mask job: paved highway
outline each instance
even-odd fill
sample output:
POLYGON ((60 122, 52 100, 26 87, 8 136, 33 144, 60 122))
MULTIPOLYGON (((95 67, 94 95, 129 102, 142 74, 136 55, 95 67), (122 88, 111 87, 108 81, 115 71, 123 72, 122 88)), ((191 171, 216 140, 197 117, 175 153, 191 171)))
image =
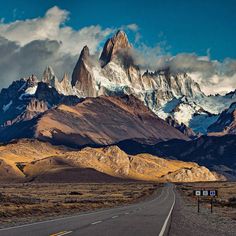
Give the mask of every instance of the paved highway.
POLYGON ((175 201, 174 185, 170 184, 166 184, 163 188, 160 194, 156 195, 154 199, 144 202, 123 207, 116 208, 88 213, 41 222, 2 229, 0 229, 0 236, 60 236, 64 235, 73 236, 145 236, 162 236, 166 231, 173 207, 174 207, 175 201))

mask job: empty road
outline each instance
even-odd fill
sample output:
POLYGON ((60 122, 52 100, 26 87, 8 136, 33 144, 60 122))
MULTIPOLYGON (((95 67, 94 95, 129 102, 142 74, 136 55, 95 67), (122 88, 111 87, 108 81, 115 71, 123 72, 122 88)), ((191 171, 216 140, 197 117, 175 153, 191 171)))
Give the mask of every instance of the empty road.
POLYGON ((4 229, 0 229, 0 236, 61 236, 63 235, 74 236, 146 236, 163 235, 170 215, 175 203, 174 185, 170 184, 166 184, 163 188, 160 194, 156 195, 154 199, 144 202, 123 207, 116 208, 88 213, 41 222, 13 227, 4 229))

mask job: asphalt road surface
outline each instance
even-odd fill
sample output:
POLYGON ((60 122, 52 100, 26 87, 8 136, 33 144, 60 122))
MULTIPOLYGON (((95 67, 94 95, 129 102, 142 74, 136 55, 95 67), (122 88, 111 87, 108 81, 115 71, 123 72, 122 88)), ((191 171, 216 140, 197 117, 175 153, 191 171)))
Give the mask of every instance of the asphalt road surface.
POLYGON ((166 184, 163 188, 160 194, 156 195, 154 199, 136 204, 123 207, 116 208, 88 213, 40 222, 8 228, 0 229, 0 236, 60 236, 64 235, 73 236, 148 236, 157 235, 162 236, 166 232, 172 210, 175 203, 174 185, 170 184, 166 184))

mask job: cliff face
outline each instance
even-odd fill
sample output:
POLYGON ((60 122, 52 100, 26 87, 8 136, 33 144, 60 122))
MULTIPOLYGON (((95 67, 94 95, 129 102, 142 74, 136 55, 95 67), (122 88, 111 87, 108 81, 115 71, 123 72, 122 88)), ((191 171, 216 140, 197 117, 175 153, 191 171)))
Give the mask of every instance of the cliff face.
POLYGON ((127 36, 124 32, 119 30, 113 37, 107 40, 105 44, 101 55, 100 58, 102 65, 103 66, 104 66, 116 58, 117 54, 123 49, 126 50, 132 47, 131 46, 129 43, 127 36))
POLYGON ((135 63, 132 46, 129 42, 126 34, 119 30, 113 37, 107 40, 102 51, 99 61, 93 58, 92 61, 87 46, 83 49, 74 70, 72 77, 72 86, 76 89, 77 95, 85 97, 93 97, 103 95, 115 95, 119 96, 125 94, 134 96, 140 100, 156 114, 164 120, 169 116, 176 120, 179 124, 184 123, 185 126, 189 126, 199 132, 205 132, 205 125, 202 131, 198 128, 197 123, 199 119, 205 120, 206 125, 211 124, 210 113, 206 111, 201 105, 196 105, 194 101, 205 99, 205 95, 201 90, 198 84, 186 73, 173 73, 167 68, 162 70, 151 72, 147 71, 143 73, 141 69, 135 63), (187 109, 191 111, 189 116, 185 115, 187 109))
POLYGON ((80 96, 89 97, 93 97, 97 95, 97 92, 95 88, 95 81, 93 77, 93 75, 91 71, 91 64, 89 60, 90 55, 89 50, 87 46, 85 46, 81 52, 79 59, 75 67, 72 75, 72 79, 71 84, 73 87, 77 89, 78 93, 80 96))

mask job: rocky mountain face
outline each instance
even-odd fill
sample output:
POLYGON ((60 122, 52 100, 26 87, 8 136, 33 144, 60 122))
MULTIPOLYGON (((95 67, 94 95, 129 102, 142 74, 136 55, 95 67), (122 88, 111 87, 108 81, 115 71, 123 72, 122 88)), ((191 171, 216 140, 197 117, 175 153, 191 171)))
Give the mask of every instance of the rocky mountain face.
POLYGON ((0 95, 0 125, 7 125, 11 124, 11 122, 25 110, 28 104, 29 104, 33 94, 35 94, 37 87, 38 81, 36 77, 32 75, 27 79, 21 79, 17 81, 15 81, 6 89, 2 89, 0 95))
POLYGON ((84 47, 73 72, 72 81, 72 85, 80 96, 87 97, 94 97, 102 95, 121 95, 126 94, 135 96, 147 106, 156 114, 163 119, 170 117, 176 121, 179 125, 183 123, 187 127, 192 128, 194 132, 206 133, 208 127, 216 121, 219 113, 225 109, 234 101, 236 101, 236 96, 231 95, 219 96, 206 96, 201 90, 199 85, 186 73, 173 73, 167 68, 163 70, 149 72, 151 71, 142 72, 138 65, 135 65, 131 55, 132 46, 129 42, 125 33, 119 30, 112 38, 108 39, 104 46, 100 59, 96 60, 90 56, 88 46, 84 47))
POLYGON ((232 103, 230 107, 222 112, 219 116, 215 123, 214 123, 208 127, 208 132, 212 135, 219 135, 232 134, 236 134, 236 103, 232 103))
POLYGON ((71 85, 70 80, 67 74, 65 73, 61 81, 59 81, 54 72, 52 68, 53 67, 48 66, 43 73, 43 76, 41 81, 46 84, 50 87, 52 87, 56 89, 58 93, 65 95, 73 95, 74 93, 74 92, 71 85))
POLYGON ((40 81, 33 75, 26 79, 24 78, 14 82, 7 88, 1 90, 0 95, 0 126, 2 127, 11 125, 17 122, 28 120, 46 111, 46 110, 59 104, 63 104, 72 105, 79 102, 80 100, 77 96, 73 95, 64 95, 67 94, 73 94, 71 92, 72 88, 68 77, 66 73, 61 82, 59 82, 54 73, 51 67, 47 67, 43 75, 42 81, 40 81))
POLYGON ((12 125, 6 128, 0 132, 0 141, 9 141, 18 138, 35 138, 53 143, 75 147, 88 146, 103 146, 115 144, 123 140, 138 140, 142 143, 150 144, 154 144, 161 141, 172 139, 180 139, 189 140, 186 136, 176 129, 166 123, 166 122, 159 118, 152 112, 140 101, 135 97, 126 95, 122 97, 110 97, 102 96, 95 98, 87 98, 74 106, 60 105, 47 111, 36 118, 23 123, 12 125))
POLYGON ((118 54, 122 51, 120 50, 126 50, 130 48, 131 48, 131 46, 125 33, 124 32, 119 30, 113 37, 107 40, 104 46, 102 53, 100 57, 100 61, 102 62, 102 66, 104 66, 110 62, 111 61, 116 59, 118 54))
POLYGON ((9 180, 45 182, 65 182, 69 181, 78 182, 83 181, 85 178, 87 182, 93 181, 97 181, 101 178, 106 181, 101 174, 105 174, 109 176, 125 179, 152 181, 159 181, 163 182, 170 181, 180 182, 185 181, 191 182, 198 181, 211 181, 222 180, 219 176, 204 167, 200 166, 195 163, 172 160, 168 160, 147 154, 132 155, 128 155, 116 146, 111 146, 103 148, 93 148, 87 147, 79 151, 69 149, 62 146, 53 146, 49 144, 34 140, 21 140, 0 147, 0 182, 9 180), (2 177, 1 173, 7 172, 9 174, 2 177), (5 170, 5 172, 1 171, 1 168, 5 170), (97 178, 93 178, 95 173, 97 178))
POLYGON ((9 123, 18 116, 27 105, 26 101, 33 97, 40 100, 47 99, 48 107, 59 103, 58 100, 66 99, 69 102, 66 97, 72 95, 80 98, 91 97, 95 97, 103 95, 110 96, 116 96, 131 95, 136 97, 161 118, 168 121, 172 125, 191 137, 195 137, 190 130, 197 134, 201 133, 206 134, 209 127, 216 122, 222 112, 230 106, 234 102, 236 102, 236 91, 229 93, 224 96, 219 95, 211 96, 206 96, 201 90, 199 85, 186 73, 174 73, 167 68, 160 70, 143 72, 135 62, 132 52, 133 48, 129 42, 126 34, 122 31, 118 31, 113 37, 107 40, 102 51, 100 58, 96 58, 90 55, 89 49, 86 45, 81 52, 78 62, 77 62, 72 75, 72 81, 66 74, 60 82, 50 66, 45 69, 41 81, 39 81, 33 76, 29 80, 24 79, 15 82, 7 89, 3 89, 0 95, 0 124, 9 123), (170 118, 175 121, 170 122, 170 118))
POLYGON ((196 138, 197 136, 197 135, 192 129, 188 127, 184 124, 183 123, 179 124, 176 120, 169 116, 170 117, 168 117, 164 120, 170 125, 173 127, 174 127, 184 134, 188 137, 192 139, 196 138))
POLYGON ((12 120, 8 120, 5 124, 6 126, 13 125, 13 124, 18 122, 30 120, 42 113, 49 109, 47 103, 42 100, 40 101, 34 98, 32 98, 26 106, 25 110, 22 113, 12 120))
POLYGON ((77 89, 78 93, 79 96, 90 97, 95 97, 97 93, 96 92, 94 81, 94 79, 91 71, 90 70, 90 66, 91 66, 89 49, 86 45, 81 52, 79 59, 76 65, 72 75, 72 79, 71 83, 73 87, 77 89))

